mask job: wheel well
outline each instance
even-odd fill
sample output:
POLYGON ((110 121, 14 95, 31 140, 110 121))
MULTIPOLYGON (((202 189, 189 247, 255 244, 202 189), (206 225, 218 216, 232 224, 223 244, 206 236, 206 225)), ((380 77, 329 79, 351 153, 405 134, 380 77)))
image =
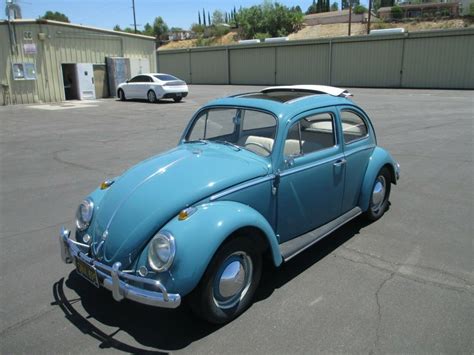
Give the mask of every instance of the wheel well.
POLYGON ((394 168, 392 164, 387 163, 387 164, 384 165, 383 168, 387 168, 390 174, 391 179, 391 183, 396 185, 397 183, 394 168))
POLYGON ((264 232, 260 229, 256 227, 252 226, 247 226, 238 229, 232 233, 224 240, 222 244, 224 244, 228 242, 232 239, 247 236, 252 236, 256 246, 257 250, 261 252, 264 259, 271 259, 271 251, 269 243, 266 237, 264 232))

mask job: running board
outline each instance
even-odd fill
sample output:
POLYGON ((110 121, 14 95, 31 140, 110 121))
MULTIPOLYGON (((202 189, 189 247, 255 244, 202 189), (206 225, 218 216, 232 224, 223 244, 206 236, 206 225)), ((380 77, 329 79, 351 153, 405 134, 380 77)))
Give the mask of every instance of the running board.
POLYGON ((280 252, 285 262, 302 252, 346 223, 360 215, 362 211, 359 207, 355 207, 341 216, 318 228, 300 236, 280 244, 280 252))

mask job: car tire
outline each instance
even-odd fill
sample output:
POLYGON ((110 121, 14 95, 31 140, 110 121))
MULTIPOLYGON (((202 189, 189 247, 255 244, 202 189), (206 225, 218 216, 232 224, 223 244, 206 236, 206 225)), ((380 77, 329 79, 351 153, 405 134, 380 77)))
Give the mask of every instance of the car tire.
POLYGON ((148 102, 153 103, 155 103, 157 100, 156 94, 153 90, 149 90, 147 94, 147 98, 148 102))
POLYGON ((173 98, 174 102, 178 103, 181 102, 182 98, 183 97, 175 97, 173 98))
POLYGON ((126 101, 126 98, 124 93, 122 89, 119 89, 117 94, 120 101, 126 101))
POLYGON ((196 289, 190 294, 190 305, 192 310, 197 316, 215 324, 223 324, 232 320, 241 314, 251 305, 253 297, 260 280, 262 269, 262 256, 248 235, 234 238, 222 246, 215 254, 196 289))
POLYGON ((373 185, 368 209, 366 213, 366 218, 370 221, 375 221, 382 217, 389 205, 389 199, 391 188, 391 175, 387 167, 383 167, 378 173, 373 185))

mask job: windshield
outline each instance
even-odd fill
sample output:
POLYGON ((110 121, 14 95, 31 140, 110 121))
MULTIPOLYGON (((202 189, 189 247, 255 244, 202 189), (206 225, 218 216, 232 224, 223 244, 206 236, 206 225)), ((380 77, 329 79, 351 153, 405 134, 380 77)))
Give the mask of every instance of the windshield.
POLYGON ((193 125, 186 135, 186 142, 201 141, 209 141, 231 145, 239 149, 244 148, 253 152, 261 156, 269 156, 272 152, 274 140, 276 132, 276 120, 274 116, 268 113, 255 110, 239 108, 213 108, 200 113, 193 125))

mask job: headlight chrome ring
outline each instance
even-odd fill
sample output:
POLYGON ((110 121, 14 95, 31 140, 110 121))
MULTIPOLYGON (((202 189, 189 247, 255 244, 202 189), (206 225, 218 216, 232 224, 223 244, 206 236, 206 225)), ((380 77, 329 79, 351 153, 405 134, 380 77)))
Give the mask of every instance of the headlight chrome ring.
POLYGON ((176 249, 175 239, 171 233, 167 231, 160 231, 153 237, 148 248, 148 263, 152 269, 158 272, 163 272, 168 270, 171 266, 175 257, 176 249))
POLYGON ((84 200, 83 200, 79 206, 76 213, 76 226, 78 230, 83 231, 88 228, 92 219, 94 208, 94 204, 92 200, 93 199, 88 198, 84 200))

